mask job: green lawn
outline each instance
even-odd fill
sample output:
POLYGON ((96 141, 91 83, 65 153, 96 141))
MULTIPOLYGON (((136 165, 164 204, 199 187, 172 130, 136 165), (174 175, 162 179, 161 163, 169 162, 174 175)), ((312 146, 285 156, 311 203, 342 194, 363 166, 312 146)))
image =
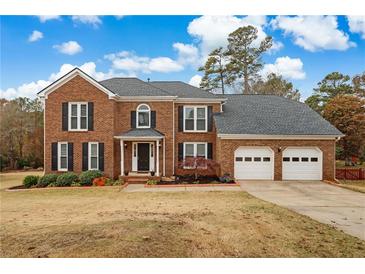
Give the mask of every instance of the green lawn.
MULTIPOLYGON (((90 188, 86 189, 57 190, 41 189, 12 192, 1 190, 0 257, 7 257, 365 257, 365 242, 307 217, 253 197, 245 192, 187 192, 165 193, 159 192, 147 193, 126 193, 120 188, 90 188)), ((1 186, 19 185, 22 181, 15 181, 12 174, 1 174, 1 186)))

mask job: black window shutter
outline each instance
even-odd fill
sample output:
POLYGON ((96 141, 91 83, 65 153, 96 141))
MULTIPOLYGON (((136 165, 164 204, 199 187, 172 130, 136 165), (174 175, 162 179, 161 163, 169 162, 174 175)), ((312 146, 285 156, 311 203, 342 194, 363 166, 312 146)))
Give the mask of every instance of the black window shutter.
POLYGON ((131 111, 131 128, 136 128, 136 111, 131 111))
POLYGON ((67 102, 63 102, 62 105, 62 130, 64 131, 68 131, 68 104, 67 102))
POLYGON ((58 144, 59 143, 55 142, 51 144, 51 168, 54 172, 55 171, 58 169, 58 144))
POLYGON ((68 143, 68 171, 73 171, 74 162, 73 159, 73 143, 68 143))
POLYGON ((178 131, 181 132, 183 131, 183 106, 179 106, 178 109, 178 131))
POLYGON ((94 103, 92 102, 88 102, 88 129, 89 131, 93 131, 94 129, 94 103))
POLYGON ((156 128, 156 111, 151 111, 151 128, 156 128))
POLYGON ((208 106, 208 116, 207 114, 208 120, 208 130, 210 133, 213 129, 213 117, 212 106, 208 106))
POLYGON ((84 171, 88 170, 88 143, 86 142, 84 143, 82 143, 82 170, 84 171))
POLYGON ((104 171, 104 143, 99 143, 99 169, 100 171, 104 171))
POLYGON ((212 143, 208 143, 207 152, 207 158, 209 159, 213 159, 213 145, 212 143))
POLYGON ((178 160, 181 161, 183 160, 183 143, 178 143, 178 160))

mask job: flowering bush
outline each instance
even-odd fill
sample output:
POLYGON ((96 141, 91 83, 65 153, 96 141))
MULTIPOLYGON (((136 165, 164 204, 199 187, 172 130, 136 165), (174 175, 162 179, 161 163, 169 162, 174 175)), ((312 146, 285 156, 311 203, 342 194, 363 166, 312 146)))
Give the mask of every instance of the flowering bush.
POLYGON ((107 178, 105 177, 97 177, 99 178, 94 178, 92 183, 94 187, 95 186, 105 186, 106 184, 107 178))

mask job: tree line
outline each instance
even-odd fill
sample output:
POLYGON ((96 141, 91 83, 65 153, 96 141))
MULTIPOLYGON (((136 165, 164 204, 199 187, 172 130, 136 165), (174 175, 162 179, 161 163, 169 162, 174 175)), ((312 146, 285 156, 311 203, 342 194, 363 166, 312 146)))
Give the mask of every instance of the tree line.
POLYGON ((39 99, 32 99, 20 97, 12 100, 0 99, 0 167, 2 171, 4 168, 17 169, 27 167, 35 168, 43 166, 43 147, 44 143, 43 120, 43 108, 39 99))
POLYGON ((300 100, 300 93, 292 84, 281 76, 273 73, 269 74, 265 79, 258 74, 263 67, 262 55, 271 48, 273 44, 271 36, 267 36, 257 45, 258 32, 256 28, 252 26, 246 26, 239 28, 227 36, 228 44, 226 48, 220 47, 214 50, 209 54, 205 63, 199 70, 204 72, 200 85, 201 88, 212 92, 216 92, 224 94, 229 93, 256 94, 274 94, 296 100, 300 100))

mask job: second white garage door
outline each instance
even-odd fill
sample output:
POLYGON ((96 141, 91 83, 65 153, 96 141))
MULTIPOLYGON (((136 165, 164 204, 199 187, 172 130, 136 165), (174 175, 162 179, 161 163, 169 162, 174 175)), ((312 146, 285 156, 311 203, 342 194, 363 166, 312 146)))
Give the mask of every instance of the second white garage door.
POLYGON ((291 148, 286 148, 283 152, 283 160, 282 164, 283 172, 283 180, 322 180, 322 151, 315 147, 310 147, 306 148, 300 147, 293 147, 291 148))
POLYGON ((256 180, 274 180, 274 154, 272 150, 268 147, 240 147, 235 151, 234 168, 234 176, 236 179, 249 180, 251 179, 256 180))

